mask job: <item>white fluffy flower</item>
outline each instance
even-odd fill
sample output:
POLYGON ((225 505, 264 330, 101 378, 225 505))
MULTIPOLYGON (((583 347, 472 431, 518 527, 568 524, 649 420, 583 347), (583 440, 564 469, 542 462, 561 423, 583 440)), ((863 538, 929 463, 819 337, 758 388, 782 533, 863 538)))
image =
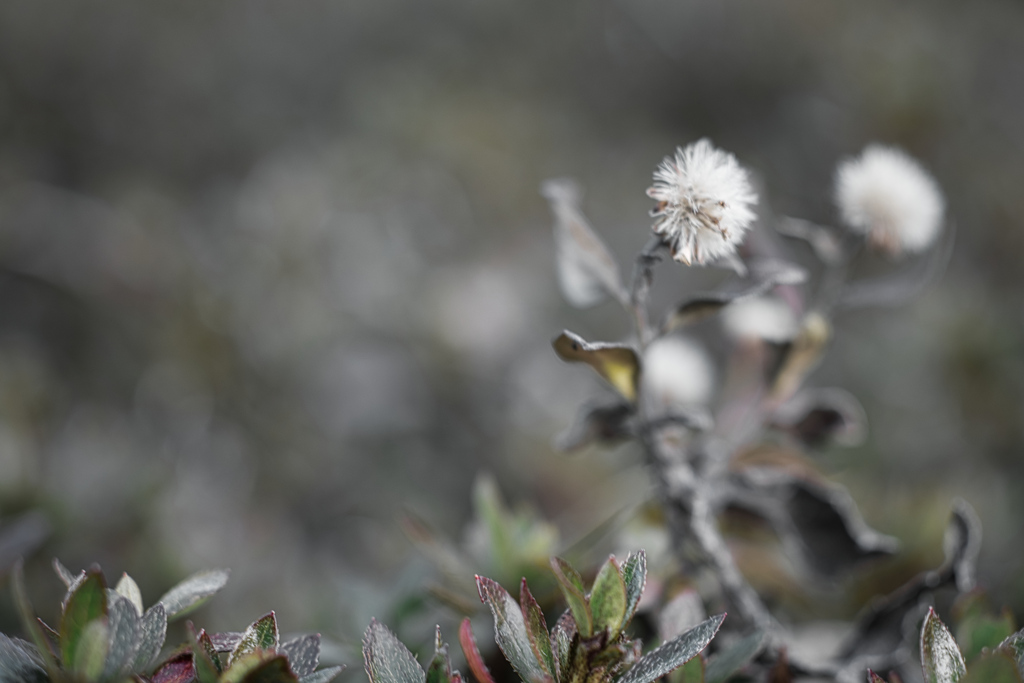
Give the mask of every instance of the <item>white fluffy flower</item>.
POLYGON ((714 381, 712 364, 704 351, 695 343, 679 337, 663 337, 651 343, 643 355, 643 371, 641 385, 648 399, 663 407, 691 407, 707 403, 713 391, 714 381))
POLYGON ((754 338, 776 343, 786 342, 794 338, 799 330, 798 322, 791 307, 783 300, 776 296, 760 296, 737 301, 726 307, 722 313, 722 322, 725 330, 732 338, 754 338))
POLYGON ((646 192, 657 204, 650 214, 656 219, 652 229, 667 242, 675 259, 688 265, 694 262, 701 264, 731 254, 742 240, 747 229, 756 216, 752 208, 758 198, 751 186, 747 173, 732 154, 716 148, 705 138, 677 150, 674 157, 666 157, 654 173, 654 184, 646 192))
POLYGON ((835 197, 842 219, 852 230, 866 235, 871 246, 896 257, 904 252, 920 252, 933 243, 939 233, 944 213, 944 199, 936 181, 914 160, 900 150, 875 144, 868 146, 859 157, 843 161, 837 168, 835 182, 835 197))

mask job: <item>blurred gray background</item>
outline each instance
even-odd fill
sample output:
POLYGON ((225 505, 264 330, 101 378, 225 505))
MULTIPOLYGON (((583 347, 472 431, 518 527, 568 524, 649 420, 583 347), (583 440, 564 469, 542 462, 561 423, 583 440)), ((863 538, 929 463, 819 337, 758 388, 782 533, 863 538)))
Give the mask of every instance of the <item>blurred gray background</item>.
MULTIPOLYGON (((470 514, 470 484, 480 471, 493 472, 506 497, 539 507, 569 542, 645 492, 633 450, 556 455, 549 441, 599 387, 586 371, 558 362, 548 343, 565 326, 589 338, 617 339, 629 330, 613 304, 581 313, 562 303, 556 287, 549 211, 537 188, 545 177, 572 175, 587 188, 584 208, 625 269, 647 238, 650 172, 676 146, 707 135, 759 175, 763 205, 776 212, 832 223, 831 180, 835 163, 873 141, 900 145, 938 178, 959 231, 953 263, 940 282, 908 307, 843 316, 829 356, 812 383, 847 387, 865 403, 872 430, 864 446, 825 452, 822 466, 850 488, 871 524, 904 540, 908 554, 877 572, 880 591, 941 557, 939 538, 954 494, 976 506, 987 529, 980 574, 994 601, 1024 613, 1024 307, 1024 7, 1019 0, 907 1, 727 0, 204 2, 62 2, 11 0, 0 4, 0 527, 29 509, 45 513, 54 531, 29 561, 30 587, 43 615, 51 617, 61 588, 45 567, 54 554, 74 570, 98 560, 110 576, 132 572, 148 603, 186 573, 213 565, 233 568, 232 582, 203 617, 213 628, 236 629, 274 608, 285 630, 316 630, 350 643, 397 589, 410 590, 427 571, 395 522, 406 507, 457 540, 470 514)), ((670 276, 662 304, 678 299, 701 273, 670 276)), ((17 631, 6 594, 0 602, 1 630, 17 631)))

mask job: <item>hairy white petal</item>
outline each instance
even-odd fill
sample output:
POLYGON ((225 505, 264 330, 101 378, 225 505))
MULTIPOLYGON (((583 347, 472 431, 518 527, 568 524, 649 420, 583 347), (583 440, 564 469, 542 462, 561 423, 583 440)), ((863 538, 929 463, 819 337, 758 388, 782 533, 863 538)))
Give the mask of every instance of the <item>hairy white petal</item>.
POLYGON ((761 296, 736 301, 725 308, 722 313, 722 322, 725 330, 732 338, 758 338, 777 343, 788 341, 795 337, 799 328, 796 317, 791 307, 783 300, 775 296, 761 296))
POLYGON ((733 155, 715 147, 705 138, 678 150, 674 157, 666 157, 654 174, 654 183, 646 193, 658 203, 651 215, 656 219, 652 229, 667 242, 674 258, 687 264, 702 264, 733 253, 755 216, 752 206, 757 203, 757 196, 751 186, 746 170, 741 167, 733 155))
POLYGON ((900 150, 875 144, 867 147, 859 157, 843 161, 837 169, 835 180, 835 199, 843 222, 852 230, 866 235, 872 246, 892 255, 919 252, 931 245, 939 234, 945 207, 944 199, 937 183, 917 162, 900 150))

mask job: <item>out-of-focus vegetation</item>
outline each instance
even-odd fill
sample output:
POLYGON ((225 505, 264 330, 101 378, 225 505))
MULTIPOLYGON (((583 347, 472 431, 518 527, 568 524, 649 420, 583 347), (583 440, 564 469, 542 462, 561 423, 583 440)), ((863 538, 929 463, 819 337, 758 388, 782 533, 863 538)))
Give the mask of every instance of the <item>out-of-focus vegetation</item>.
MULTIPOLYGON (((553 357, 548 342, 564 326, 590 337, 623 327, 609 306, 581 316, 558 300, 549 212, 537 188, 544 177, 572 174, 587 186, 586 211, 622 265, 647 240, 650 170, 674 146, 707 135, 760 173, 775 212, 834 222, 829 196, 835 162, 874 140, 900 145, 924 162, 941 183, 958 230, 953 262, 941 281, 910 306, 842 318, 819 379, 848 388, 864 402, 871 432, 864 446, 828 450, 824 463, 852 492, 869 524, 903 540, 904 551, 858 578, 848 599, 829 593, 801 603, 784 577, 760 577, 778 599, 840 614, 937 562, 950 497, 961 494, 976 508, 986 530, 979 578, 998 602, 1024 614, 1024 555, 1018 539, 1024 516, 1024 318, 1019 311, 1024 250, 1024 8, 1019 3, 740 1, 511 2, 93 3, 14 1, 0 5, 0 522, 26 547, 47 539, 28 559, 29 590, 38 606, 56 604, 62 589, 45 568, 54 553, 70 564, 131 571, 145 595, 157 595, 201 566, 231 566, 235 571, 209 627, 225 631, 275 608, 283 623, 353 646, 368 620, 420 613, 395 596, 415 596, 431 572, 395 522, 405 507, 454 539, 463 535, 477 473, 491 471, 510 501, 529 501, 557 525, 565 548, 622 509, 633 509, 650 494, 637 457, 557 456, 549 446, 595 383, 553 357)), ((713 283, 722 273, 674 270, 676 289, 713 283)), ((0 599, 0 632, 18 630, 7 595, 0 599)), ((415 638, 430 631, 413 620, 415 638)))

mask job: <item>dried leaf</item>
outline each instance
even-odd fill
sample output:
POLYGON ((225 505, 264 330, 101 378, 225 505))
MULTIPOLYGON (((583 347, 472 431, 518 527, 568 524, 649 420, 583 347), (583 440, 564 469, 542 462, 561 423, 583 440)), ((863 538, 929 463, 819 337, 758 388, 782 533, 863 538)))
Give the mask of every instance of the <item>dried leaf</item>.
POLYGON ((820 313, 813 312, 804 317, 798 336, 788 345, 772 384, 771 399, 774 403, 779 404, 789 399, 799 388, 806 377, 817 366, 831 336, 831 325, 820 313))
POLYGON ((635 350, 627 344, 599 343, 588 343, 573 332, 565 331, 553 341, 553 346, 558 356, 566 362, 582 362, 589 365, 627 400, 636 401, 640 371, 640 360, 635 350))
POLYGON ((481 601, 489 606, 494 618, 496 642, 508 661, 526 683, 550 683, 551 678, 534 654, 523 613, 519 605, 505 589, 495 582, 485 577, 476 576, 476 582, 481 601))
POLYGON ((179 583, 162 596, 157 602, 163 604, 168 620, 182 616, 189 611, 196 608, 225 585, 229 576, 229 570, 210 570, 196 573, 179 583))
POLYGON ((425 683, 426 675, 415 658, 390 630, 374 619, 368 627, 363 640, 363 654, 365 668, 371 683, 425 683))
POLYGON ((577 308, 587 308, 601 302, 609 294, 625 304, 628 300, 628 295, 622 283, 619 268, 605 245, 588 224, 579 206, 580 194, 579 188, 573 181, 565 179, 551 179, 542 184, 541 193, 549 200, 556 219, 554 230, 559 284, 567 301, 577 308))
POLYGON ((567 430, 555 438, 554 447, 562 452, 572 452, 594 443, 613 443, 632 437, 632 429, 629 423, 636 411, 635 405, 625 402, 608 405, 585 405, 580 411, 573 425, 567 430))
POLYGON ((922 666, 926 683, 957 683, 966 673, 966 666, 962 655, 955 641, 949 631, 936 614, 933 609, 929 609, 928 614, 923 625, 921 635, 921 650, 922 666))
POLYGON ((614 557, 609 557, 600 570, 594 582, 589 601, 595 632, 606 630, 609 634, 609 640, 613 640, 623 626, 627 608, 627 589, 620 569, 614 557))
POLYGON ((747 276, 716 291, 697 294, 683 302, 672 311, 661 326, 661 332, 666 333, 697 322, 720 312, 723 308, 732 303, 761 295, 780 285, 795 285, 804 282, 808 274, 803 268, 791 263, 775 259, 761 259, 751 263, 747 276))
POLYGON ((856 446, 863 442, 867 431, 866 413, 858 400, 850 393, 841 389, 832 388, 828 389, 810 389, 799 392, 776 411, 771 426, 789 432, 808 447, 816 448, 833 442, 843 446, 856 446))
POLYGON ((616 683, 650 683, 685 663, 701 652, 713 638, 726 616, 722 614, 710 618, 682 635, 676 639, 662 645, 641 657, 616 683))
POLYGON ((792 217, 781 217, 776 226, 777 232, 784 236, 800 239, 807 242, 817 257, 827 265, 837 265, 845 258, 841 240, 833 230, 806 220, 792 217))
POLYGON ((976 566, 981 545, 982 533, 981 522, 973 508, 964 499, 958 498, 954 500, 950 522, 947 526, 943 542, 945 560, 943 567, 953 571, 958 592, 965 593, 973 590, 976 583, 976 566))

